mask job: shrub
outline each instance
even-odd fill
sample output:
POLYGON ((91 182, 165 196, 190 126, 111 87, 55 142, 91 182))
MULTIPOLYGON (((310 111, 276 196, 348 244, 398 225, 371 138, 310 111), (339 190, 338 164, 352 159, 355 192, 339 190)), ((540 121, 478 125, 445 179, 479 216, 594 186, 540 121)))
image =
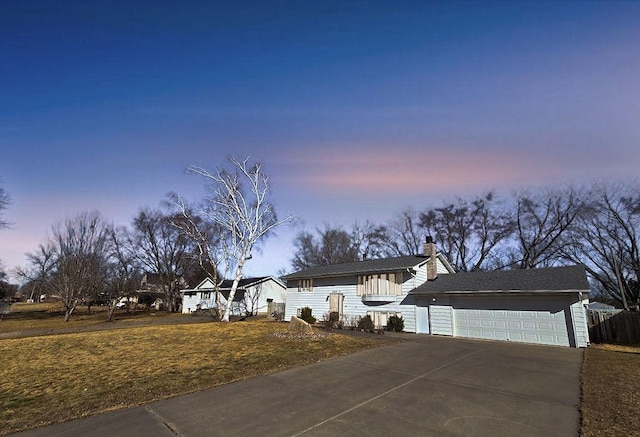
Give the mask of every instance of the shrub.
POLYGON ((387 322, 387 327, 385 328, 389 331, 402 332, 404 328, 404 321, 402 317, 399 317, 395 315, 391 316, 390 316, 387 322))
POLYGON ((310 324, 315 324, 316 320, 316 318, 312 316, 312 309, 308 307, 304 307, 306 308, 302 308, 300 318, 306 322, 310 324))
POLYGON ((374 324, 370 316, 368 315, 367 315, 363 317, 358 321, 358 328, 365 331, 369 332, 373 332, 374 330, 374 324))
POLYGON ((280 311, 276 310, 271 313, 271 317, 276 321, 280 322, 284 320, 284 313, 280 311))
POLYGON ((328 312, 323 314, 323 323, 325 327, 331 329, 335 329, 337 328, 342 329, 342 323, 340 322, 340 318, 338 312, 328 312))

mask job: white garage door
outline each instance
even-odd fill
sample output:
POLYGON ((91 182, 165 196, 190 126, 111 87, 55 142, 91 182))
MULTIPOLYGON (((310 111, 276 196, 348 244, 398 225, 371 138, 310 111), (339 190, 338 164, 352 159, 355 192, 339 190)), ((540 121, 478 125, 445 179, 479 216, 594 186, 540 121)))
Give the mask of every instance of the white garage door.
POLYGON ((483 339, 566 346, 570 345, 565 314, 565 305, 561 301, 551 302, 542 298, 536 298, 512 297, 508 298, 482 297, 480 298, 458 298, 454 300, 454 336, 483 339))

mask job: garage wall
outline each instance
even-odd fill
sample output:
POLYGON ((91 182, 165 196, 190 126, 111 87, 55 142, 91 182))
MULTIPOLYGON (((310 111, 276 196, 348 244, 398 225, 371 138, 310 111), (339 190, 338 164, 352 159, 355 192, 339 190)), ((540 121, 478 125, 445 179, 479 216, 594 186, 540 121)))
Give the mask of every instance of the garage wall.
POLYGON ((588 325, 587 321, 585 308, 583 302, 575 302, 570 306, 570 311, 572 319, 575 336, 576 347, 587 347, 589 344, 589 340, 588 325))
POLYGON ((453 310, 448 297, 438 297, 435 302, 429 306, 429 311, 431 330, 431 334, 447 335, 454 336, 453 317, 453 310))

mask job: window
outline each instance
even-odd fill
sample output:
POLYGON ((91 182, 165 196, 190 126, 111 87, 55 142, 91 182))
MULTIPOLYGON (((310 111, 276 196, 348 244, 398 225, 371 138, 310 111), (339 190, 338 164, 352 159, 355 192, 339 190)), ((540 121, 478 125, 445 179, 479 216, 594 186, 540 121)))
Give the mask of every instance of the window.
POLYGON ((397 272, 395 273, 388 273, 372 275, 362 275, 358 277, 357 292, 357 296, 374 295, 397 296, 402 294, 402 286, 403 272, 397 272))
POLYGON ((211 292, 202 292, 202 299, 205 300, 210 299, 211 295, 211 292))
POLYGON ((376 329, 381 329, 387 326, 387 322, 389 317, 393 316, 402 317, 402 313, 398 312, 382 311, 367 311, 367 315, 370 316, 373 322, 376 329))
POLYGON ((307 279, 303 279, 299 280, 298 285, 298 291, 301 292, 309 292, 313 291, 313 280, 314 279, 311 278, 307 279))

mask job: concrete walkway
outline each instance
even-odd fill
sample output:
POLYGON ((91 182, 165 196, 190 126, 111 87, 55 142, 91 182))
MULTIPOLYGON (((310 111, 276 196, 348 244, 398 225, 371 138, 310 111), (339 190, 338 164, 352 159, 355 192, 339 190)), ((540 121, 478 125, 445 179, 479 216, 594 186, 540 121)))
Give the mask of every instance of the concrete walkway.
POLYGON ((141 407, 108 413, 17 434, 21 436, 165 436, 174 437, 263 435, 268 436, 390 436, 578 436, 579 425, 580 372, 583 351, 576 349, 478 341, 406 334, 407 341, 365 351, 299 368, 235 383, 210 390, 154 403, 141 407))

